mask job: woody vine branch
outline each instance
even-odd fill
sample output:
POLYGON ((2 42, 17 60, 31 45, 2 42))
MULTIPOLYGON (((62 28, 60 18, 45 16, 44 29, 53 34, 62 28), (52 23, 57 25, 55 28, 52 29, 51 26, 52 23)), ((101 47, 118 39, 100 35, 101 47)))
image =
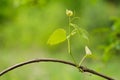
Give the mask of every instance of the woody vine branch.
MULTIPOLYGON (((54 62, 61 63, 75 67, 77 67, 78 68, 76 65, 76 64, 66 61, 62 60, 55 59, 51 59, 45 58, 47 59, 35 59, 24 62, 17 64, 7 68, 7 69, 4 70, 0 72, 0 77, 9 72, 15 69, 23 66, 28 64, 40 62, 54 62)), ((93 70, 83 66, 79 66, 79 69, 80 69, 84 72, 90 73, 101 77, 108 80, 116 80, 112 78, 97 72, 93 70)))

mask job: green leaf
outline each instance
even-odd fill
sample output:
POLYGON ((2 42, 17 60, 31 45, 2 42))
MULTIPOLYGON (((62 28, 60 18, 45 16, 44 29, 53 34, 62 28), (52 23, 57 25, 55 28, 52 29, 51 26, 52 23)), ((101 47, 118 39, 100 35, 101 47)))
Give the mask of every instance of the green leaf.
POLYGON ((89 41, 88 37, 88 33, 85 29, 81 28, 77 25, 72 23, 70 23, 71 26, 76 29, 78 33, 80 36, 81 37, 82 37, 88 41, 89 41))
POLYGON ((85 29, 81 28, 79 28, 79 34, 85 39, 89 41, 89 39, 87 35, 88 35, 87 31, 85 29))
POLYGON ((51 45, 55 45, 60 43, 66 40, 66 31, 64 29, 58 28, 60 29, 55 30, 49 38, 47 42, 47 44, 51 45))

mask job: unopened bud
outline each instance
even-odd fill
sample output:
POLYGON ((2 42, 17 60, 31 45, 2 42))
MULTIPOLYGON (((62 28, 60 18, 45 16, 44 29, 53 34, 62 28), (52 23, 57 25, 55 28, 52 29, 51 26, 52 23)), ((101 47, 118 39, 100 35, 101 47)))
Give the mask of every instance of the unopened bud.
POLYGON ((92 52, 90 50, 86 45, 85 48, 86 55, 92 55, 92 52))
POLYGON ((66 15, 69 16, 73 16, 73 11, 67 9, 66 11, 66 15))

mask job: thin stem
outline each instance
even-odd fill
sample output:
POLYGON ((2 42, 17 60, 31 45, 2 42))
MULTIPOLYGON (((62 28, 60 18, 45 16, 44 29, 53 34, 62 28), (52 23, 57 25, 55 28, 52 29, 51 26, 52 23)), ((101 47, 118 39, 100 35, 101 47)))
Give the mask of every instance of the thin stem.
POLYGON ((72 30, 72 31, 67 37, 67 39, 76 34, 76 29, 72 30))
MULTIPOLYGON (((4 70, 0 72, 0 77, 9 72, 10 71, 11 71, 22 66, 33 63, 42 62, 54 62, 61 63, 75 67, 76 67, 76 64, 66 61, 62 60, 52 59, 35 59, 31 60, 17 64, 7 68, 7 69, 4 70)), ((112 78, 104 75, 93 70, 87 68, 83 66, 79 66, 78 68, 80 68, 83 72, 87 72, 101 77, 108 80, 116 80, 112 78)))
MULTIPOLYGON (((69 36, 68 41, 68 53, 71 54, 71 41, 69 36)), ((70 18, 69 16, 68 23, 68 27, 69 29, 68 34, 72 33, 71 32, 70 23, 70 18)))
POLYGON ((81 65, 87 56, 86 54, 81 60, 79 64, 80 67, 81 65))
POLYGON ((77 66, 78 66, 71 52, 70 54, 73 60, 76 65, 77 66))
MULTIPOLYGON (((71 56, 73 60, 77 67, 77 64, 71 52, 71 37, 69 37, 68 40, 68 52, 71 56)), ((69 31, 69 36, 71 33, 71 25, 70 27, 71 20, 69 15, 68 19, 68 23, 69 31)))

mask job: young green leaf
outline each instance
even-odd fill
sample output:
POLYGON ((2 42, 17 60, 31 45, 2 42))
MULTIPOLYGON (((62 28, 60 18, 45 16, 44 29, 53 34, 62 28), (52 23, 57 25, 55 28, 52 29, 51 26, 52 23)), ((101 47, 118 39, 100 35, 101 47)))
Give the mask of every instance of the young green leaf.
POLYGON ((88 36, 87 37, 88 33, 85 29, 81 28, 77 25, 72 23, 70 23, 71 26, 76 29, 78 33, 80 36, 81 37, 82 37, 87 40, 89 41, 88 36))
POLYGON ((85 39, 89 41, 88 34, 88 33, 85 29, 81 28, 79 28, 79 34, 85 39))
POLYGON ((47 44, 51 45, 55 45, 60 43, 66 40, 66 31, 64 29, 58 28, 60 29, 55 30, 49 38, 47 42, 47 44))

